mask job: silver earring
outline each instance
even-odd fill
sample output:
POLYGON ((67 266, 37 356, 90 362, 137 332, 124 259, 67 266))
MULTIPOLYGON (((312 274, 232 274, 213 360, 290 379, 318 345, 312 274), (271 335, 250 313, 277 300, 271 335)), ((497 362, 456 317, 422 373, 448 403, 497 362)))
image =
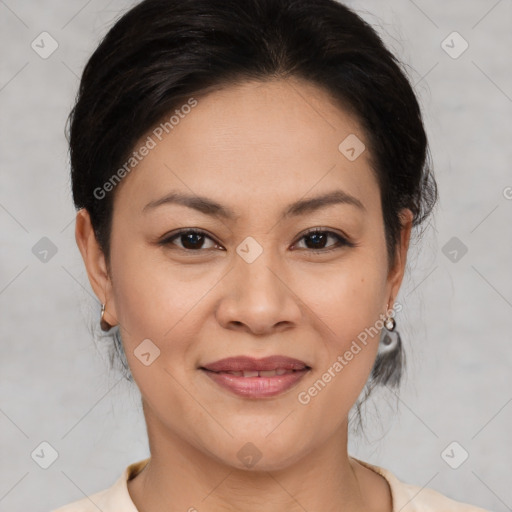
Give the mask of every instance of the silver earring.
POLYGON ((378 353, 387 353, 391 352, 396 351, 401 344, 401 339, 399 334, 396 330, 396 322, 394 318, 390 316, 388 316, 385 321, 384 324, 385 329, 383 329, 379 345, 378 353))
POLYGON ((405 355, 400 335, 396 329, 396 322, 393 317, 387 316, 384 322, 384 326, 382 330, 377 355, 374 366, 372 370, 372 379, 376 384, 387 385, 394 387, 398 387, 401 379, 405 363, 405 355))

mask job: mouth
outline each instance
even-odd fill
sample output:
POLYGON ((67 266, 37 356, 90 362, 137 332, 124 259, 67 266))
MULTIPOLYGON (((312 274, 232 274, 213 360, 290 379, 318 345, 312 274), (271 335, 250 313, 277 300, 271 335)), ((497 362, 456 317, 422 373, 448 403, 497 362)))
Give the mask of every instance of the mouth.
POLYGON ((285 392, 297 384, 311 369, 305 362, 284 356, 273 356, 262 359, 256 359, 244 356, 224 359, 200 367, 198 368, 218 385, 239 396, 250 398, 257 398, 272 397, 285 392))
POLYGON ((238 377, 242 377, 246 378, 251 377, 272 377, 299 372, 309 369, 309 367, 305 367, 302 369, 293 370, 289 370, 282 368, 278 368, 274 370, 234 371, 215 371, 209 370, 205 368, 200 368, 200 369, 214 373, 221 374, 225 374, 232 375, 238 377))
POLYGON ((238 356, 226 358, 201 366, 200 368, 218 373, 221 372, 246 372, 255 371, 259 372, 283 370, 287 371, 296 370, 303 370, 310 367, 303 361, 293 358, 281 355, 275 355, 259 359, 247 356, 238 356))

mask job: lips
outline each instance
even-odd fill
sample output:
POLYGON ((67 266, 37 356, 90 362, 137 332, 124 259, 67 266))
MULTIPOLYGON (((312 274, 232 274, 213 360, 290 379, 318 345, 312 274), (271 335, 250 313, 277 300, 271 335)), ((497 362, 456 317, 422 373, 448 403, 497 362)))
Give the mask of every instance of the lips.
POLYGON ((201 371, 214 382, 221 387, 241 397, 255 399, 271 398, 277 396, 294 387, 312 369, 305 362, 284 356, 273 356, 261 359, 257 359, 244 356, 238 356, 217 361, 200 367, 201 371))
POLYGON ((210 371, 217 373, 232 373, 237 376, 252 377, 260 376, 261 377, 270 377, 303 370, 311 368, 305 362, 284 356, 277 355, 259 359, 244 356, 240 356, 222 359, 202 366, 201 368, 210 371))

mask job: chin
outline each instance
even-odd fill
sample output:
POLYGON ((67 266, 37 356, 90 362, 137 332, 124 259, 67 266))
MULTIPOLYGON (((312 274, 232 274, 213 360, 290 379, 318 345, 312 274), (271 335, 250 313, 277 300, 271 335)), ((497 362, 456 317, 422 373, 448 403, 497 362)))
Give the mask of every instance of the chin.
POLYGON ((272 428, 267 429, 238 431, 243 433, 230 441, 230 447, 221 454, 225 457, 227 450, 235 455, 224 463, 239 469, 255 472, 262 471, 275 471, 287 468, 299 459, 300 455, 297 447, 301 445, 298 439, 294 441, 294 436, 284 430, 280 436, 276 431, 267 436, 268 432, 272 432, 276 425, 275 422, 272 428))

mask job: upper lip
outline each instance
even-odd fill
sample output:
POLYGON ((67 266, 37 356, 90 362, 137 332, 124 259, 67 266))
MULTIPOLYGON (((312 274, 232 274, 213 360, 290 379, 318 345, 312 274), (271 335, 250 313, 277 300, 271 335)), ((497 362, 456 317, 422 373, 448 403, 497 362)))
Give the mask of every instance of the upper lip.
POLYGON ((243 371, 266 371, 279 369, 294 370, 301 370, 310 368, 305 362, 292 358, 280 355, 276 355, 258 359, 246 356, 238 356, 223 359, 201 366, 201 368, 216 372, 243 371))

